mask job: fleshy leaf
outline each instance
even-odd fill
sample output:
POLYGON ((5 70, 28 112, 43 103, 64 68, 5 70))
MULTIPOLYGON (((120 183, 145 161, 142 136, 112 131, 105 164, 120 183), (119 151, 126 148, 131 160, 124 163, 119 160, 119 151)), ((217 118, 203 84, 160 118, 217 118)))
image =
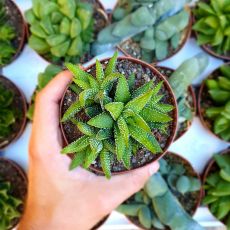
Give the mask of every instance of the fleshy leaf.
POLYGON ((114 120, 117 120, 121 113, 122 113, 124 106, 125 105, 121 102, 113 102, 109 103, 105 105, 105 109, 110 113, 114 120))
POLYGON ((103 170, 103 172, 104 172, 107 179, 110 179, 111 177, 111 159, 110 152, 105 150, 102 150, 100 154, 100 158, 101 166, 103 170))
POLYGON ((65 122, 69 120, 74 117, 75 114, 79 112, 82 108, 82 107, 79 101, 77 101, 73 103, 67 110, 63 116, 62 120, 61 121, 61 122, 65 122))
POLYGON ((126 76, 121 76, 118 81, 118 82, 115 94, 115 100, 116 102, 120 102, 127 103, 130 99, 131 95, 130 95, 128 83, 125 77, 126 76))
POLYGON ((92 118, 88 121, 88 124, 97 128, 112 128, 114 122, 112 118, 108 113, 104 112, 92 118))

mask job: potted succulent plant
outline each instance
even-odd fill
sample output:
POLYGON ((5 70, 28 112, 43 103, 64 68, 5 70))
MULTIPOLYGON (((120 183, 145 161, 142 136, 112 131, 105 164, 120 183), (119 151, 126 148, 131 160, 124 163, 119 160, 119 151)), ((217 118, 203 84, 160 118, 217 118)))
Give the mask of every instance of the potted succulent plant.
POLYGON ((47 66, 43 73, 39 73, 38 78, 38 83, 34 92, 31 98, 30 104, 27 113, 27 118, 31 121, 33 120, 34 108, 35 104, 35 100, 36 94, 42 90, 58 73, 62 71, 62 68, 56 65, 55 65, 52 64, 47 66))
POLYGON ((142 189, 127 200, 116 209, 118 211, 126 215, 131 222, 143 229, 149 229, 153 230, 164 229, 186 229, 203 229, 192 219, 192 215, 196 212, 201 200, 202 192, 201 184, 199 176, 188 161, 179 155, 173 153, 169 153, 160 160, 160 171, 155 175, 153 175, 142 189))
POLYGON ((98 35, 97 42, 94 46, 95 52, 99 52, 102 51, 108 47, 118 45, 118 48, 126 55, 143 60, 149 63, 157 62, 170 57, 179 51, 184 45, 190 35, 192 23, 192 19, 189 8, 184 8, 186 4, 190 2, 190 0, 179 0, 176 5, 174 1, 163 0, 157 1, 151 0, 146 2, 137 0, 132 1, 124 0, 119 0, 111 18, 113 23, 101 31, 98 35))
POLYGON ((226 225, 227 229, 230 229, 230 151, 229 149, 219 154, 215 154, 213 158, 209 163, 204 173, 204 184, 205 194, 204 198, 203 203, 208 206, 209 209, 214 216, 226 225))
POLYGON ((27 108, 26 101, 24 94, 20 91, 16 85, 6 78, 0 75, 0 131, 0 149, 4 148, 17 139, 18 139, 24 130, 26 123, 26 112, 27 108))
POLYGON ((1 215, 0 222, 0 230, 10 230, 14 228, 18 223, 23 212, 24 208, 24 204, 27 192, 27 179, 26 175, 22 169, 17 164, 10 160, 4 158, 0 158, 0 211, 1 215))
POLYGON ((108 179, 112 173, 120 173, 140 167, 160 158, 166 151, 169 146, 173 141, 177 126, 177 107, 175 99, 171 89, 168 83, 165 79, 156 69, 149 65, 136 59, 124 57, 117 59, 117 52, 113 57, 94 64, 83 70, 78 66, 71 64, 66 65, 69 70, 74 74, 72 86, 67 88, 60 105, 61 121, 61 127, 64 138, 68 146, 62 150, 62 154, 72 154, 73 159, 70 169, 74 168, 81 165, 98 173, 104 173, 108 179))
POLYGON ((24 45, 25 37, 25 25, 22 14, 17 6, 14 2, 15 1, 7 0, 1 0, 0 3, 0 67, 2 67, 12 62, 20 53, 21 52, 24 45))
POLYGON ((199 94, 199 99, 198 103, 199 115, 202 122, 205 127, 206 127, 214 134, 218 137, 228 142, 230 141, 230 119, 229 115, 230 111, 230 64, 225 64, 215 71, 202 83, 199 94))
POLYGON ((230 11, 229 4, 230 6, 230 0, 203 0, 198 2, 197 6, 194 11, 194 20, 195 22, 193 28, 196 34, 198 44, 207 52, 212 55, 219 58, 226 60, 230 60, 230 19, 229 15, 230 11))
POLYGON ((69 0, 59 1, 55 0, 55 1, 44 0, 40 1, 33 1, 33 7, 24 14, 29 25, 29 44, 37 53, 50 62, 61 65, 65 62, 83 63, 92 58, 91 48, 91 44, 99 30, 101 30, 107 23, 107 15, 104 13, 103 8, 99 1, 94 0, 82 1, 69 0))
POLYGON ((193 118, 196 114, 196 97, 193 89, 191 85, 194 79, 198 77, 204 70, 208 64, 208 59, 207 55, 201 53, 185 61, 175 70, 167 67, 157 66, 156 67, 163 75, 169 78, 169 82, 176 96, 178 105, 179 114, 177 135, 175 141, 179 138, 188 130, 191 125, 193 118))

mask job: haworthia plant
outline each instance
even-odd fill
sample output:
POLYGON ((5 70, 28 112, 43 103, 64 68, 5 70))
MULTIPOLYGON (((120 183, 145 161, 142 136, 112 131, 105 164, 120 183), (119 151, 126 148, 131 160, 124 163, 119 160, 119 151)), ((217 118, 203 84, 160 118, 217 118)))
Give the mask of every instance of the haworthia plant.
POLYGON ((12 228, 13 222, 13 221, 21 216, 21 214, 18 210, 19 207, 22 203, 22 201, 12 196, 11 191, 11 184, 8 182, 0 181, 0 230, 8 230, 12 228))
POLYGON ((223 65, 219 70, 219 75, 218 77, 213 79, 212 76, 210 79, 206 80, 206 85, 209 91, 208 90, 209 95, 213 102, 214 106, 207 108, 205 113, 206 117, 212 121, 213 122, 212 127, 212 131, 226 141, 230 141, 230 86, 230 66, 228 65, 223 65))
POLYGON ((188 104, 186 99, 188 95, 187 90, 188 88, 192 83, 207 67, 209 63, 209 59, 207 55, 203 53, 199 53, 193 57, 183 62, 175 71, 169 78, 169 82, 177 99, 179 111, 180 121, 183 122, 187 120, 191 120, 192 118, 192 112, 189 104, 188 104))
POLYGON ((12 104, 14 99, 14 95, 12 91, 7 89, 6 88, 1 82, 0 85, 0 139, 1 141, 7 138, 8 138, 12 131, 12 125, 15 123, 16 119, 16 115, 15 111, 12 106, 12 104))
POLYGON ((216 53, 224 55, 228 55, 230 51, 230 6, 230 0, 210 0, 206 2, 199 2, 194 12, 196 18, 196 22, 193 28, 197 32, 198 38, 198 44, 203 45, 209 45, 216 53))
POLYGON ((78 139, 63 149, 61 153, 66 154, 74 153, 75 156, 70 167, 71 169, 81 165, 87 169, 97 158, 107 178, 111 176, 110 168, 114 157, 124 165, 129 170, 131 166, 131 156, 136 153, 140 147, 144 147, 154 154, 163 152, 160 145, 153 134, 151 128, 155 124, 165 125, 167 127, 172 119, 168 114, 173 109, 172 105, 163 104, 159 101, 164 95, 159 99, 158 93, 162 87, 163 82, 156 84, 152 80, 144 85, 137 89, 132 88, 131 79, 135 80, 135 75, 131 75, 128 79, 122 74, 115 71, 117 56, 116 52, 105 67, 98 61, 96 61, 96 75, 95 77, 88 72, 86 72, 79 67, 72 64, 66 64, 66 66, 74 75, 73 81, 80 90, 78 98, 63 115, 62 122, 70 121, 74 123, 83 135, 78 139), (82 110, 90 119, 86 122, 82 121, 76 114, 82 110), (137 142, 139 147, 136 148, 137 142))
POLYGON ((169 44, 175 49, 177 49, 181 40, 181 32, 187 27, 189 20, 189 13, 185 10, 183 10, 184 4, 191 2, 188 0, 172 1, 159 0, 153 1, 131 1, 125 0, 119 2, 113 17, 116 22, 115 22, 104 29, 99 33, 97 40, 94 44, 93 49, 94 47, 93 53, 98 54, 101 52, 107 47, 111 47, 117 45, 130 38, 139 44, 142 53, 142 57, 145 61, 152 62, 154 57, 158 60, 164 59, 169 53, 169 44))
POLYGON ((227 154, 221 155, 216 154, 214 157, 215 163, 217 164, 217 168, 214 171, 210 172, 205 182, 205 196, 203 202, 207 205, 214 216, 225 224, 226 224, 228 230, 229 228, 230 230, 230 156, 228 152, 227 154))
POLYGON ((185 230, 189 229, 192 230, 194 229, 199 230, 203 229, 199 224, 194 221, 190 215, 186 213, 184 209, 177 199, 173 192, 181 193, 183 195, 189 192, 197 191, 200 189, 201 185, 200 181, 196 178, 186 176, 186 170, 182 164, 168 163, 163 158, 160 162, 160 172, 152 176, 148 181, 142 190, 137 193, 117 208, 117 212, 118 211, 132 218, 137 218, 138 222, 146 229, 165 229, 168 227, 173 230, 185 230))
POLYGON ((29 45, 40 54, 41 54, 53 61, 66 61, 79 62, 82 57, 90 50, 90 44, 93 40, 94 32, 93 34, 94 29, 93 8, 92 4, 71 0, 58 1, 56 0, 52 1, 46 0, 33 0, 33 8, 25 12, 26 19, 30 26, 30 31, 31 35, 29 39, 29 45))
POLYGON ((33 120, 34 108, 35 104, 35 100, 36 94, 42 90, 58 73, 62 71, 62 68, 58 66, 54 65, 50 64, 52 65, 48 65, 43 73, 40 73, 38 76, 38 83, 35 91, 33 95, 32 94, 31 102, 29 108, 27 112, 27 118, 31 120, 33 120))
POLYGON ((7 12, 4 4, 4 1, 0 1, 0 66, 4 65, 10 62, 11 58, 13 57, 16 52, 16 50, 13 44, 13 42, 15 39, 16 35, 16 31, 14 27, 10 24, 8 15, 5 13, 7 12))

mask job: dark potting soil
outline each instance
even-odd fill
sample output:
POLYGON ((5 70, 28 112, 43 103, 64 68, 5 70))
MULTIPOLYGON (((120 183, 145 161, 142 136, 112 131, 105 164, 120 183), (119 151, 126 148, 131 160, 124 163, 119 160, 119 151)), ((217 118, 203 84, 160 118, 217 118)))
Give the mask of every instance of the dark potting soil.
MULTIPOLYGON (((192 216, 195 212, 197 207, 197 205, 200 200, 200 191, 194 192, 189 192, 185 194, 182 194, 176 191, 171 189, 171 192, 176 196, 178 200, 184 208, 187 213, 192 216)), ((176 156, 169 153, 163 157, 167 162, 168 163, 175 164, 183 164, 186 170, 186 176, 197 177, 197 174, 196 174, 191 166, 187 164, 187 162, 180 158, 179 158, 176 156)), ((137 217, 132 217, 130 216, 128 217, 133 223, 141 228, 145 229, 140 223, 137 217)), ((129 198, 126 203, 131 203, 135 202, 134 200, 134 196, 133 196, 129 198)), ((152 228, 148 230, 160 230, 157 228, 152 227, 152 228)), ((165 230, 169 230, 169 227, 165 227, 165 230)))
MULTIPOLYGON (((192 122, 191 121, 187 121, 181 122, 178 119, 178 123, 177 134, 175 140, 179 139, 189 128, 190 127, 192 122)), ((195 104, 193 96, 193 89, 191 85, 188 89, 186 99, 187 103, 190 107, 192 111, 193 115, 194 117, 196 112, 195 104)), ((157 66, 154 67, 163 75, 167 78, 169 78, 172 74, 174 71, 171 69, 166 68, 157 66)))
MULTIPOLYGON (((135 88, 139 88, 138 87, 153 79, 155 84, 159 83, 162 79, 153 74, 150 69, 143 66, 135 63, 128 60, 119 60, 116 67, 117 71, 125 75, 127 79, 133 72, 136 76, 135 88)), ((131 158, 131 170, 147 164, 158 158, 160 154, 153 154, 146 149, 142 148, 131 158)), ((160 144, 163 151, 164 151, 168 144, 168 142, 173 131, 173 122, 170 122, 167 130, 167 134, 165 134, 160 131, 156 129, 152 130, 152 132, 160 144)), ((82 134, 72 122, 67 122, 63 124, 63 129, 68 142, 69 144, 79 138, 82 134)), ((69 107, 74 103, 78 97, 71 89, 68 89, 64 98, 62 110, 62 116, 69 107)), ((160 101, 163 103, 174 104, 173 99, 169 93, 165 84, 162 88, 158 94, 165 94, 165 97, 160 101)), ((114 159, 112 163, 111 170, 113 172, 120 172, 126 170, 123 164, 114 159)), ((101 170, 101 166, 99 160, 97 159, 92 165, 93 167, 101 170)), ((77 114, 77 118, 81 117, 83 121, 90 119, 82 112, 81 114, 77 114)), ((88 72, 95 76, 96 74, 95 64, 88 72)), ((168 114, 172 117, 174 117, 174 110, 168 114)), ((105 68, 107 61, 103 63, 105 68)))
POLYGON ((21 93, 15 85, 11 83, 8 79, 5 78, 0 75, 0 84, 1 84, 8 90, 12 91, 14 95, 14 98, 11 107, 14 112, 16 120, 14 124, 11 127, 11 134, 6 138, 0 138, 0 149, 4 148, 7 144, 11 142, 19 133, 23 127, 24 126, 26 110, 26 107, 24 98, 23 98, 21 93))
MULTIPOLYGON (((3 159, 5 158, 0 158, 0 181, 9 182, 10 182, 12 190, 11 193, 11 195, 23 201, 24 203, 27 193, 27 179, 25 174, 20 167, 13 162, 3 159)), ((24 208, 24 204, 23 204, 19 206, 18 211, 21 213, 23 213, 24 208)), ((19 218, 15 219, 14 218, 12 225, 15 226, 16 226, 19 221, 19 218)))
POLYGON ((9 24, 14 27, 16 34, 16 36, 12 43, 12 45, 17 51, 15 52, 19 52, 19 50, 22 46, 24 42, 25 31, 25 27, 22 15, 17 7, 15 7, 15 3, 10 0, 5 0, 5 9, 9 20, 9 24))

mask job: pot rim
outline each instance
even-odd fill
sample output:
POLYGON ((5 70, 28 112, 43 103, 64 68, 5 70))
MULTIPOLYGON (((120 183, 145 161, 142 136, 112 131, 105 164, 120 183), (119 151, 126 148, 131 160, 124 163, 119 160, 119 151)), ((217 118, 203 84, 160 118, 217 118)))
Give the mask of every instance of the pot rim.
MULTIPOLYGON (((207 125, 205 121, 208 120, 203 116, 201 102, 203 101, 202 98, 202 94, 205 89, 206 85, 205 87, 205 81, 211 77, 214 72, 218 71, 221 66, 217 68, 208 75, 208 77, 207 77, 203 80, 199 90, 198 97, 197 105, 198 109, 198 114, 201 122, 203 126, 207 130, 214 136, 218 138, 218 139, 223 141, 227 143, 230 143, 230 141, 226 141, 221 138, 221 137, 214 133, 215 132, 211 130, 207 125)), ((224 65, 230 65, 230 62, 226 62, 228 63, 221 64, 224 65)))
MULTIPOLYGON (((178 158, 184 162, 187 165, 191 168, 195 176, 201 183, 201 187, 199 192, 199 196, 197 196, 197 200, 196 205, 193 211, 192 217, 194 216, 201 203, 203 193, 202 182, 201 178, 199 174, 194 168, 193 166, 187 159, 180 155, 171 151, 168 151, 167 154, 174 157, 174 158, 178 158)), ((130 222, 136 226, 137 226, 142 229, 147 230, 157 230, 157 228, 153 228, 153 226, 151 229, 147 229, 138 222, 139 223, 135 223, 129 216, 125 215, 124 215, 130 222)), ((166 226, 165 230, 169 230, 170 228, 166 226)))
MULTIPOLYGON (((158 75, 158 77, 162 79, 172 97, 172 103, 175 108, 173 112, 173 115, 174 119, 172 122, 172 135, 168 138, 166 146, 162 153, 155 155, 158 155, 155 160, 153 160, 147 163, 146 164, 136 168, 128 170, 124 170, 117 172, 112 172, 112 175, 118 175, 133 171, 134 170, 138 169, 157 161, 161 158, 166 154, 169 147, 172 144, 176 134, 177 129, 178 115, 177 103, 174 94, 170 85, 164 76, 157 70, 152 66, 149 64, 142 61, 141 60, 130 57, 118 57, 117 61, 123 60, 127 60, 141 65, 150 69, 152 73, 154 73, 158 75)), ((67 90, 68 90, 70 83, 66 88, 60 103, 59 114, 60 119, 62 115, 62 107, 64 100, 65 95, 67 90)), ((69 143, 66 137, 64 130, 63 123, 60 122, 60 126, 63 139, 64 139, 64 143, 67 144, 69 143)), ((92 166, 92 165, 88 168, 90 169, 94 172, 100 174, 100 175, 104 175, 103 171, 99 169, 92 166)), ((94 63, 83 69, 86 71, 90 69, 94 66, 95 66, 95 61, 94 63)), ((100 62, 105 62, 110 60, 110 58, 107 58, 100 60, 100 62)))
POLYGON ((1 68, 5 67, 10 64, 17 59, 20 54, 22 51, 25 45, 26 37, 26 25, 22 12, 17 5, 13 0, 8 0, 14 7, 17 11, 18 12, 18 16, 21 17, 22 22, 21 27, 22 34, 22 38, 20 43, 15 54, 12 57, 9 62, 1 66, 0 67, 1 68))
POLYGON ((7 82, 12 86, 12 90, 15 92, 16 90, 20 94, 22 103, 23 105, 23 109, 22 120, 20 128, 17 133, 16 131, 15 133, 16 135, 6 144, 1 147, 0 146, 0 150, 2 150, 9 146, 11 144, 19 139, 23 133, 25 129, 27 121, 26 112, 27 114, 27 103, 26 98, 22 90, 13 82, 11 80, 0 74, 0 78, 1 78, 6 82, 7 82))
MULTIPOLYGON (((108 14, 107 16, 106 11, 103 5, 100 1, 101 0, 94 0, 99 4, 99 8, 96 9, 96 11, 100 13, 100 14, 104 16, 105 19, 107 24, 109 23, 108 14)), ((43 54, 39 54, 36 50, 32 49, 37 53, 37 55, 50 64, 53 64, 58 66, 63 67, 64 62, 63 61, 61 65, 61 63, 57 63, 53 61, 48 58, 46 58, 43 54)), ((27 39, 29 39, 31 34, 30 31, 30 26, 27 22, 25 27, 26 29, 26 35, 27 39)), ((94 58, 96 57, 94 57, 90 58, 86 63, 89 62, 94 58)), ((80 63, 80 64, 84 64, 84 63, 80 63)))
MULTIPOLYGON (((184 37, 181 43, 177 49, 165 58, 161 60, 151 61, 153 62, 149 63, 154 65, 160 62, 167 60, 175 55, 184 47, 191 35, 192 31, 193 19, 192 12, 190 8, 191 7, 185 6, 184 8, 188 11, 190 15, 188 24, 186 28, 185 28, 183 33, 184 35, 184 37)), ((125 55, 125 56, 130 57, 131 57, 135 58, 127 52, 119 45, 118 45, 115 47, 125 55)), ((110 21, 112 24, 112 17, 113 13, 116 8, 118 4, 118 1, 117 3, 114 7, 110 15, 109 16, 110 21)), ((140 59, 141 61, 141 58, 140 59)))
MULTIPOLYGON (((197 101, 196 97, 195 92, 192 85, 190 85, 187 90, 191 97, 193 102, 194 111, 193 116, 191 121, 187 121, 187 126, 185 130, 184 128, 184 131, 179 134, 181 135, 176 136, 175 140, 173 141, 175 142, 187 133, 191 126, 194 119, 195 115, 197 112, 197 101)), ((177 71, 174 69, 169 67, 158 65, 153 65, 154 67, 158 67, 164 69, 172 71, 177 71)))

